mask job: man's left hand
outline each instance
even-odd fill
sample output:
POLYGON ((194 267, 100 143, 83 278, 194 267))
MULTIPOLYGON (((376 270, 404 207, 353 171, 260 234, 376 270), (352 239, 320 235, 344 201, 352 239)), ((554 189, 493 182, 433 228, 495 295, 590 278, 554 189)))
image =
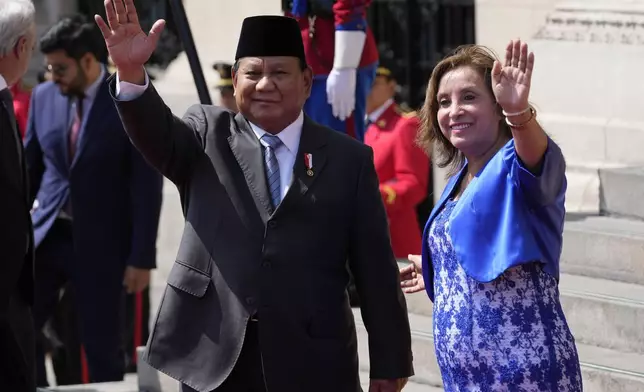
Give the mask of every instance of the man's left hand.
POLYGON ((126 288, 128 294, 138 293, 143 290, 149 285, 150 279, 150 269, 142 269, 130 266, 127 266, 125 271, 124 284, 126 288))
POLYGON ((371 379, 370 382, 369 392, 398 392, 402 391, 408 380, 407 378, 403 378, 399 379, 386 380, 378 379, 371 379))

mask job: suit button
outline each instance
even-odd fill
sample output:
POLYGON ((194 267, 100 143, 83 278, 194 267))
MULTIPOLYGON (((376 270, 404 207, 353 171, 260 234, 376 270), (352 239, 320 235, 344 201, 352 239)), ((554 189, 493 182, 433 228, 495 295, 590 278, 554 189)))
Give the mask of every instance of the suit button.
POLYGON ((268 222, 268 224, 269 228, 273 228, 277 227, 277 222, 272 220, 268 222))
POLYGON ((251 297, 247 297, 246 300, 247 305, 254 305, 255 303, 255 298, 251 297))
POLYGON ((264 261, 263 261, 261 265, 265 268, 269 268, 271 265, 270 261, 266 260, 264 261))

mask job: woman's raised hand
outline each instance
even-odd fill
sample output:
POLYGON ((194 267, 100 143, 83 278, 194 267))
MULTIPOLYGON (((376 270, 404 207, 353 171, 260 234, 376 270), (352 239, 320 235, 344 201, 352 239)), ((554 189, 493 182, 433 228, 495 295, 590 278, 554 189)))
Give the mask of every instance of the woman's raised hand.
POLYGON ((502 67, 499 61, 495 61, 492 72, 492 86, 496 100, 503 110, 509 113, 518 113, 528 108, 530 87, 534 62, 534 54, 528 51, 528 45, 518 40, 509 42, 506 48, 506 54, 505 63, 502 67))

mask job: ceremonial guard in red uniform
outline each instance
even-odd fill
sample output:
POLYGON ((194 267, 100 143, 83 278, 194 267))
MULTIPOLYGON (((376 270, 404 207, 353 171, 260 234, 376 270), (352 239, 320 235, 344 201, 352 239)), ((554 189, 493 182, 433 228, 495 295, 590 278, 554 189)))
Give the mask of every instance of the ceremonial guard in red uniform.
POLYGON ((367 24, 366 15, 370 0, 283 0, 283 10, 287 16, 292 16, 298 20, 305 50, 306 61, 313 71, 314 79, 311 94, 305 105, 304 110, 309 117, 318 122, 363 141, 365 129, 366 100, 373 82, 378 61, 378 53, 375 40, 367 24))
POLYGON ((232 64, 221 62, 213 63, 213 69, 219 74, 219 78, 215 86, 219 93, 220 105, 221 106, 236 113, 239 110, 235 101, 233 84, 232 73, 232 64))
POLYGON ((393 251, 397 258, 406 258, 410 254, 417 254, 421 249, 421 234, 417 216, 416 206, 427 196, 430 163, 428 157, 415 143, 419 120, 414 112, 404 113, 393 99, 398 86, 390 68, 379 67, 374 85, 368 100, 367 108, 369 113, 368 120, 370 124, 365 135, 365 143, 373 148, 375 165, 380 183, 380 189, 388 217, 393 251))

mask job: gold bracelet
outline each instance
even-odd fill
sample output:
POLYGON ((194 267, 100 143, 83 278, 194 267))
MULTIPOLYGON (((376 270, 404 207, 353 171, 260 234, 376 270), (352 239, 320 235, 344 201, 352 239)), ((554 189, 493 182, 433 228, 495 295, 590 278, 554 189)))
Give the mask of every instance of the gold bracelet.
POLYGON ((508 126, 513 129, 523 128, 524 127, 534 119, 535 119, 537 114, 535 109, 534 109, 531 105, 529 109, 530 111, 530 115, 529 119, 524 122, 520 124, 515 124, 509 121, 510 120, 506 117, 505 116, 505 121, 508 126))
POLYGON ((521 115, 528 112, 530 110, 531 106, 527 106, 525 109, 518 112, 515 112, 509 113, 504 110, 502 110, 502 114, 507 117, 513 117, 521 115))

